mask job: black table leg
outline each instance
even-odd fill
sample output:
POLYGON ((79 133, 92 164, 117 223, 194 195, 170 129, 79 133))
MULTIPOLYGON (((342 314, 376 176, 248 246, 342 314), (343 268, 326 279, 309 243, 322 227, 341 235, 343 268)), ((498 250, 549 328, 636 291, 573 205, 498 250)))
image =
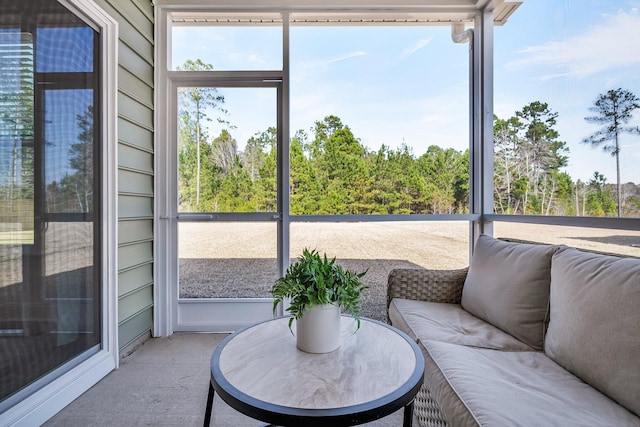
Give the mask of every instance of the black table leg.
POLYGON ((211 383, 210 382, 209 387, 206 409, 205 414, 204 423, 204 427, 209 427, 211 418, 213 401, 214 397, 214 389, 211 383))
POLYGON ((404 411, 404 416, 403 427, 412 427, 413 418, 414 410, 414 400, 412 400, 409 404, 405 406, 404 411))

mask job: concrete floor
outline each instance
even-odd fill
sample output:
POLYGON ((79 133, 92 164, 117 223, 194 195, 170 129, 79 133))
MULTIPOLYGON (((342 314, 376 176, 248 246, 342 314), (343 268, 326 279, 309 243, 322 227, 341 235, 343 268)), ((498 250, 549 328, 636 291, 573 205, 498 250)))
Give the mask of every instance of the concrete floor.
MULTIPOLYGON (((46 427, 101 426, 202 426, 205 409, 210 373, 209 369, 210 357, 215 347, 225 338, 227 334, 175 334, 168 338, 150 339, 134 352, 121 360, 119 369, 110 374, 46 423, 46 427)), ((222 427, 263 427, 264 423, 244 416, 228 406, 216 395, 214 405, 211 426, 222 427)), ((390 416, 366 425, 371 427, 402 426, 402 409, 390 416)))

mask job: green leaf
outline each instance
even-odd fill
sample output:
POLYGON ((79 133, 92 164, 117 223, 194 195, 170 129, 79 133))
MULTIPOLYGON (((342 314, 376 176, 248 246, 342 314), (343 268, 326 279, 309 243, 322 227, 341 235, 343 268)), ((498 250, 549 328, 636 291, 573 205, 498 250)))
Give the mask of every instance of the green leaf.
POLYGON ((305 248, 301 257, 288 268, 284 276, 276 281, 272 287, 272 294, 274 298, 273 310, 275 314, 278 304, 287 298, 291 298, 291 304, 287 311, 292 315, 292 319, 299 319, 308 308, 318 305, 334 303, 340 306, 344 313, 353 315, 359 322, 360 306, 360 293, 368 287, 363 285, 360 279, 365 275, 367 271, 359 273, 345 269, 336 263, 336 257, 329 259, 326 254, 321 255, 315 250, 305 248))

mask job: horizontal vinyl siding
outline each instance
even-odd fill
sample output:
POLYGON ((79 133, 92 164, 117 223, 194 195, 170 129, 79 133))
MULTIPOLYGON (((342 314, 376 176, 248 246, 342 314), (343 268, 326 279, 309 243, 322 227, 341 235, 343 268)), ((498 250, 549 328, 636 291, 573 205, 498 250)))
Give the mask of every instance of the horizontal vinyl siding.
POLYGON ((121 220, 119 223, 119 228, 118 233, 120 244, 129 244, 145 240, 153 240, 153 221, 150 219, 131 219, 129 220, 121 220))
POLYGON ((126 117, 131 123, 138 124, 145 126, 150 123, 153 123, 153 109, 148 106, 143 106, 136 100, 122 93, 121 92, 118 101, 118 112, 121 117, 126 117))
POLYGON ((121 193, 136 194, 144 194, 153 197, 153 175, 136 171, 128 170, 121 168, 118 173, 119 189, 121 193))
POLYGON ((118 214, 120 219, 127 218, 153 218, 153 197, 138 195, 128 195, 120 194, 118 198, 118 214))
POLYGON ((151 0, 97 0, 98 4, 119 22, 118 69, 118 199, 118 306, 119 348, 122 349, 151 330, 153 326, 153 172, 154 153, 153 149, 154 97, 154 75, 153 8, 151 0))
POLYGON ((140 56, 134 51, 133 51, 131 47, 124 43, 119 43, 119 60, 120 66, 126 69, 133 74, 141 77, 144 81, 151 82, 153 81, 154 71, 153 65, 147 59, 140 56))
POLYGON ((133 0, 126 1, 120 0, 108 0, 114 9, 118 11, 119 15, 125 18, 128 24, 127 29, 134 29, 152 45, 153 43, 153 17, 152 8, 150 7, 151 1, 133 0), (149 7, 145 7, 145 3, 149 5, 149 7))
POLYGON ((142 172, 153 173, 153 168, 154 158, 152 152, 142 149, 139 147, 127 145, 121 142, 119 146, 118 157, 118 163, 121 168, 125 168, 136 169, 142 172))
POLYGON ((148 308, 138 313, 134 316, 124 321, 119 323, 119 348, 123 349, 129 344, 133 342, 138 338, 144 335, 148 335, 151 328, 149 325, 153 326, 153 308, 150 304, 148 308))
POLYGON ((119 306, 118 317, 119 325, 123 323, 149 308, 151 305, 149 301, 153 301, 153 290, 151 284, 144 287, 136 289, 122 296, 119 300, 119 306))
POLYGON ((127 269, 122 269, 118 275, 119 285, 119 292, 122 296, 128 294, 141 286, 140 284, 153 284, 153 265, 150 261, 149 263, 136 265, 127 269))
POLYGON ((142 127, 140 123, 131 120, 124 116, 119 116, 118 125, 118 134, 119 142, 145 150, 149 151, 153 151, 153 128, 151 125, 148 127, 142 127))
MULTIPOLYGON (((153 106, 153 87, 147 84, 140 77, 133 74, 120 66, 118 77, 119 82, 120 96, 124 95, 136 100, 140 104, 149 107, 153 106)), ((136 122, 142 125, 145 125, 145 123, 136 122)), ((133 119, 129 118, 127 119, 131 120, 133 119)))
POLYGON ((152 240, 132 244, 124 245, 119 248, 118 259, 119 265, 119 269, 126 269, 151 262, 153 260, 152 255, 152 240))

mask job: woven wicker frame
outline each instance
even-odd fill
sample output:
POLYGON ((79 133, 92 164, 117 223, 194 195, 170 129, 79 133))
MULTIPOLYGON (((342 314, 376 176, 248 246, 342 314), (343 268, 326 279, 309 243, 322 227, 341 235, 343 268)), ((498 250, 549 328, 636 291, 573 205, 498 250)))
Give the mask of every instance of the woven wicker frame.
POLYGON ((401 269, 395 269, 391 271, 388 277, 387 302, 387 308, 392 299, 396 298, 445 303, 452 303, 456 304, 460 303, 462 295, 462 290, 468 270, 468 268, 456 270, 401 269))
POLYGON ((414 408, 415 414, 419 422, 422 427, 446 427, 449 425, 444 418, 437 402, 433 399, 429 390, 425 382, 414 399, 414 408))

